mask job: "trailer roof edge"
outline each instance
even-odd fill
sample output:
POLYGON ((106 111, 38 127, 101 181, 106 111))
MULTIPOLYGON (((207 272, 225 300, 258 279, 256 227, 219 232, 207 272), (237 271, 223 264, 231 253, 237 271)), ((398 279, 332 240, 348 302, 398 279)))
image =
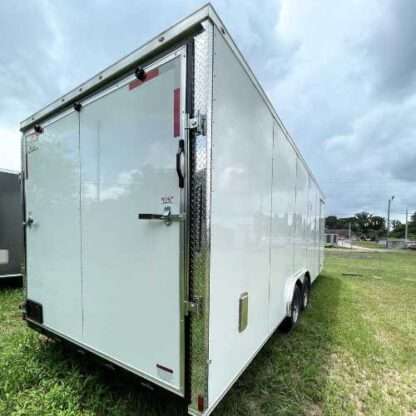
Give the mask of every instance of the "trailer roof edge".
POLYGON ((0 168, 0 173, 4 173, 18 175, 22 172, 18 170, 13 170, 2 168, 0 168))

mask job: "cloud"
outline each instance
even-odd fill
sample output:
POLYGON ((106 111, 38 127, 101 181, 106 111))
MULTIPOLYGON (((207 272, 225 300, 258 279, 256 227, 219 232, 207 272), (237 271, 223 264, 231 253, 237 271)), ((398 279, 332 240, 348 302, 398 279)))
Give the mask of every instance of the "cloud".
POLYGON ((6 128, 0 126, 0 144, 1 154, 0 158, 1 162, 0 169, 5 169, 15 171, 19 171, 21 163, 20 162, 20 133, 13 128, 6 128))
POLYGON ((372 64, 373 73, 376 77, 376 91, 378 95, 387 99, 401 99, 414 94, 416 86, 416 8, 413 0, 389 0, 386 4, 378 25, 374 29, 368 42, 367 51, 372 64))
MULTIPOLYGON (((322 1, 286 0, 263 0, 260 5, 250 0, 218 0, 213 3, 234 39, 270 97, 283 121, 297 143, 328 197, 327 213, 349 215, 364 208, 382 214, 389 196, 396 195, 392 212, 399 217, 407 207, 416 210, 415 132, 416 128, 416 12, 413 0, 366 0, 322 1)), ((201 2, 190 0, 161 0, 157 2, 94 0, 86 2, 80 0, 51 2, 40 0, 36 2, 0 2, 0 37, 3 41, 0 56, 0 167, 13 168, 20 165, 18 122, 133 50, 179 19, 201 6, 201 2)))
POLYGON ((363 3, 359 1, 334 2, 329 0, 322 0, 319 4, 311 1, 283 0, 277 32, 288 42, 298 46, 287 75, 277 79, 272 90, 272 98, 283 120, 298 144, 319 180, 327 196, 327 212, 341 215, 350 215, 364 208, 384 215, 386 201, 393 192, 397 194, 394 206, 395 214, 400 217, 408 204, 416 210, 416 195, 409 187, 415 188, 416 177, 412 177, 411 161, 413 152, 416 127, 414 99, 416 88, 413 82, 415 66, 411 59, 416 59, 414 36, 414 8, 409 1, 390 1, 386 3, 370 0, 363 3), (399 30, 403 21, 403 33, 399 30), (407 161, 408 169, 402 169, 407 161))

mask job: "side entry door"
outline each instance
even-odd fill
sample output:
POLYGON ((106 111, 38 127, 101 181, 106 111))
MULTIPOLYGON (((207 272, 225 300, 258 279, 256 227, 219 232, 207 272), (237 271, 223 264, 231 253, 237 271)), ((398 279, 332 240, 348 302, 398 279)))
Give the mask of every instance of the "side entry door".
POLYGON ((82 270, 83 324, 84 342, 94 350, 142 376, 179 394, 183 394, 184 376, 184 328, 183 307, 184 293, 185 167, 184 109, 186 56, 184 47, 144 68, 139 77, 132 75, 82 104, 80 113, 82 270))

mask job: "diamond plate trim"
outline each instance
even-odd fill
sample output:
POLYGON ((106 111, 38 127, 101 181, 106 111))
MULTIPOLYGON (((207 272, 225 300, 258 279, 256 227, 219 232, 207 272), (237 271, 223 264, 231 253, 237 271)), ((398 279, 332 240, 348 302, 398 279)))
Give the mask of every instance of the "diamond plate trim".
POLYGON ((191 183, 190 188, 191 200, 190 251, 190 267, 189 290, 191 299, 200 298, 202 302, 199 314, 191 314, 190 329, 190 367, 191 386, 189 410, 198 413, 198 399, 202 394, 205 410, 208 405, 209 337, 209 281, 210 259, 210 220, 211 198, 211 125, 212 91, 213 27, 211 22, 207 21, 203 23, 204 31, 195 37, 194 62, 194 111, 207 116, 207 127, 206 136, 200 135, 191 135, 191 183))

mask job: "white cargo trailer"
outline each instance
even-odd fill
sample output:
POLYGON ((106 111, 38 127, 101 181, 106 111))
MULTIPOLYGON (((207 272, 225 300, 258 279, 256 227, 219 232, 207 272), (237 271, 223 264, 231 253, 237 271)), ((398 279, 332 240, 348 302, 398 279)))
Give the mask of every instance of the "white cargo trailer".
POLYGON ((321 270, 323 261, 323 196, 317 183, 270 102, 212 6, 208 4, 102 72, 22 122, 25 179, 26 229, 25 319, 32 328, 67 341, 186 399, 190 415, 209 415, 279 325, 290 327, 308 296, 310 286, 321 270))

